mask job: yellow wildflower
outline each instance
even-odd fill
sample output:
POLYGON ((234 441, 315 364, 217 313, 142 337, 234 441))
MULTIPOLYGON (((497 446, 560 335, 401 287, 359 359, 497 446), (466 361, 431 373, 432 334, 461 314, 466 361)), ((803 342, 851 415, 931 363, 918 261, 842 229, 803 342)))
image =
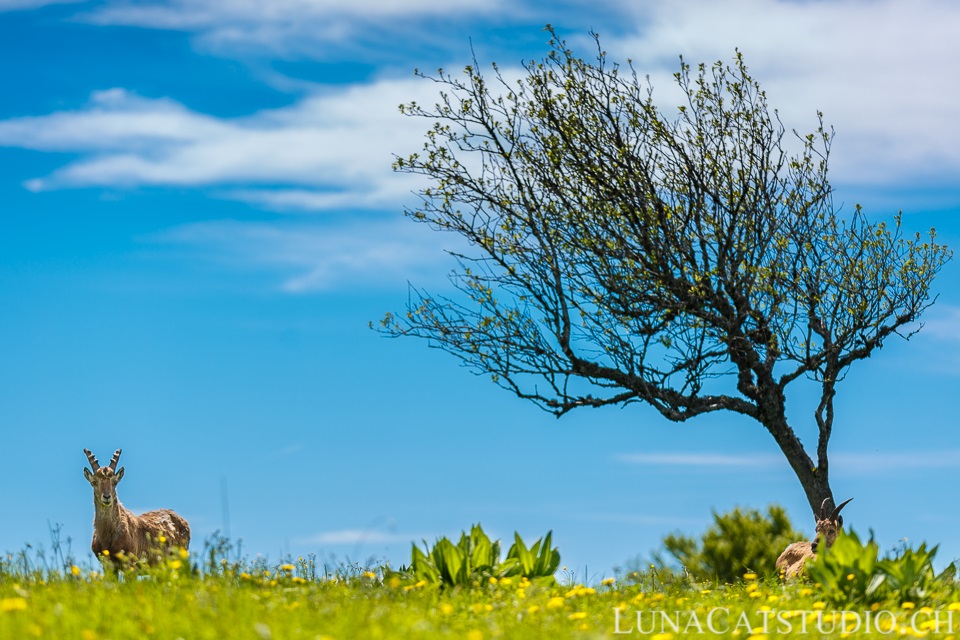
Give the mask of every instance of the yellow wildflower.
POLYGON ((743 575, 744 580, 756 580, 758 576, 756 575, 758 574, 754 573, 750 572, 743 575))
POLYGON ((568 619, 573 620, 580 620, 586 618, 588 614, 585 612, 579 611, 581 612, 577 612, 571 613, 568 617, 568 619))
POLYGON ((905 610, 911 610, 915 608, 915 604, 912 602, 905 602, 900 606, 905 610))
POLYGON ((526 609, 528 614, 533 614, 537 613, 540 609, 541 608, 537 605, 532 605, 526 609))
POLYGON ((651 640, 673 640, 673 634, 668 632, 663 633, 659 633, 651 636, 651 640))
POLYGON ((78 577, 81 575, 81 568, 76 565, 72 565, 70 569, 71 572, 73 576, 78 577))
POLYGON ((467 640, 483 640, 483 633, 480 631, 475 629, 469 631, 466 636, 467 640))
POLYGON ((27 602, 25 598, 21 597, 15 597, 13 598, 8 598, 0 599, 0 612, 6 612, 19 610, 23 610, 27 608, 27 602))
POLYGON ((615 578, 611 577, 610 577, 601 581, 601 585, 604 586, 612 586, 615 582, 615 578))
POLYGON ((374 572, 368 571, 363 572, 363 577, 370 579, 375 579, 377 576, 374 572))
POLYGON ((547 604, 547 608, 559 608, 563 607, 565 602, 565 598, 557 596, 550 598, 547 604))
POLYGON ((454 608, 450 603, 444 603, 440 605, 439 611, 444 615, 450 615, 454 612, 454 608))
POLYGON ((821 610, 825 609, 826 605, 826 603, 821 601, 818 601, 813 603, 812 608, 815 610, 821 610))
POLYGON ((295 569, 294 565, 292 564, 287 563, 280 566, 280 570, 284 571, 291 572, 295 569))

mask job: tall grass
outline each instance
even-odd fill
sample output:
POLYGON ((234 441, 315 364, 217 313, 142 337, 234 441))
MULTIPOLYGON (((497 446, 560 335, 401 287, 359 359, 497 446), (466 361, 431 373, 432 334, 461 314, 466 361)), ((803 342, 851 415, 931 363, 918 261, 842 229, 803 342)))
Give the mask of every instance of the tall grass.
POLYGON ((584 586, 563 578, 553 584, 514 576, 490 577, 461 586, 443 587, 380 564, 322 561, 314 557, 283 558, 274 562, 244 554, 240 544, 213 535, 194 553, 172 556, 162 565, 118 573, 97 564, 78 565, 67 542, 52 536, 50 548, 29 547, 0 559, 0 638, 66 638, 83 640, 136 638, 341 639, 429 639, 654 637, 658 640, 685 637, 773 638, 802 635, 858 638, 903 636, 943 637, 960 632, 960 589, 951 576, 925 582, 922 602, 903 599, 909 590, 880 590, 868 601, 838 599, 835 585, 820 585, 808 580, 785 582, 748 573, 729 583, 703 582, 687 573, 656 568, 584 586))

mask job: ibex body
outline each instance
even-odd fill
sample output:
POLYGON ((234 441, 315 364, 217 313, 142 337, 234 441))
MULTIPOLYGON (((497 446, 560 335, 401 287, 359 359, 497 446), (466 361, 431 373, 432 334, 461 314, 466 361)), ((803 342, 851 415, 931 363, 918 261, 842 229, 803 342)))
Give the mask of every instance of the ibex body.
POLYGON ((813 542, 806 541, 796 542, 788 546, 776 561, 776 567, 780 573, 789 578, 801 573, 807 560, 815 557, 821 544, 825 548, 832 546, 838 535, 844 519, 839 515, 841 510, 852 498, 845 501, 835 508, 831 499, 827 497, 822 504, 816 524, 815 535, 813 542))
POLYGON ((95 509, 94 530, 91 548, 98 557, 107 552, 110 559, 119 566, 139 559, 154 562, 160 559, 166 551, 180 547, 187 549, 190 541, 190 529, 186 520, 172 510, 162 509, 147 512, 138 516, 123 507, 117 497, 116 487, 124 474, 124 468, 116 469, 121 450, 117 449, 108 467, 101 467, 91 452, 85 449, 92 471, 84 468, 84 475, 93 488, 95 509))

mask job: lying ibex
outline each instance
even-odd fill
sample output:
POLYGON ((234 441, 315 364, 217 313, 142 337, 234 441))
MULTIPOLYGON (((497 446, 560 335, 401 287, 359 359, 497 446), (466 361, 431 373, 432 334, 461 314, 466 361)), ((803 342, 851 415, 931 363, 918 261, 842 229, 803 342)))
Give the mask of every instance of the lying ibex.
POLYGON ((116 488, 124 473, 124 468, 116 469, 121 450, 116 450, 108 467, 101 467, 89 449, 84 449, 93 471, 84 468, 84 475, 93 488, 95 509, 94 530, 91 549, 99 557, 106 555, 119 567, 141 559, 152 563, 157 562, 167 551, 181 547, 187 550, 190 540, 190 529, 186 520, 171 510, 161 509, 147 512, 139 516, 135 515, 122 506, 117 497, 116 488))
POLYGON ((819 545, 824 544, 826 549, 832 546, 837 537, 844 519, 839 515, 841 510, 852 498, 845 501, 835 508, 832 499, 826 498, 821 505, 820 512, 816 523, 815 536, 812 542, 803 541, 790 544, 779 557, 776 562, 776 569, 786 577, 792 577, 797 575, 803 570, 805 562, 816 555, 819 545))

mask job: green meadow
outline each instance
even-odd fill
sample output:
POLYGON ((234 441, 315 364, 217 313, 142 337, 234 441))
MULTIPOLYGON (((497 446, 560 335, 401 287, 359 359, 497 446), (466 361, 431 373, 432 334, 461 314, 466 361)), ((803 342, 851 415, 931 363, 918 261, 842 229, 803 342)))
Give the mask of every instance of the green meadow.
POLYGON ((198 552, 175 552, 161 565, 116 572, 110 564, 80 567, 68 558, 46 559, 31 550, 5 555, 0 565, 0 638, 120 639, 125 638, 375 639, 496 638, 724 638, 835 637, 839 638, 912 637, 953 638, 960 629, 960 590, 952 567, 934 572, 935 549, 905 547, 882 556, 874 543, 849 532, 808 568, 808 576, 792 581, 748 572, 730 581, 701 580, 686 571, 650 565, 587 585, 561 565, 553 575, 543 575, 557 558, 546 537, 527 548, 519 538, 502 560, 498 541, 488 541, 477 526, 459 540, 413 551, 410 567, 344 565, 322 566, 313 558, 298 558, 280 563, 232 558, 229 544, 216 540, 198 552))

